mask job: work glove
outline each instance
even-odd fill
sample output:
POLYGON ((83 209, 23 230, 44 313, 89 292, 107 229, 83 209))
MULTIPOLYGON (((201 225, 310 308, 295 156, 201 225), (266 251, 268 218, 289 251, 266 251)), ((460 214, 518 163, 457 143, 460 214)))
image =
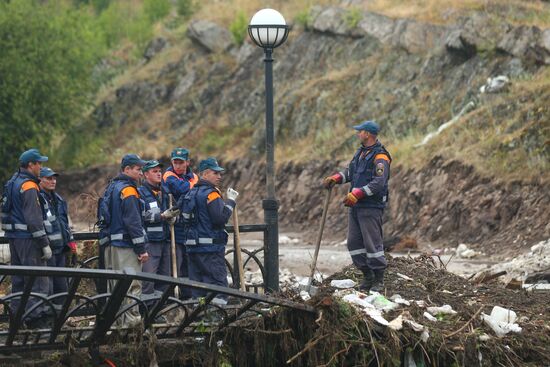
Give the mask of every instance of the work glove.
POLYGON ((71 253, 76 254, 77 252, 77 243, 73 241, 71 243, 70 241, 67 245, 69 248, 71 252, 71 253))
POLYGON ((229 200, 237 201, 236 200, 236 199, 239 195, 239 193, 235 190, 232 188, 228 188, 226 195, 229 200))
POLYGON ((42 247, 42 250, 43 254, 42 259, 46 261, 50 259, 52 256, 52 251, 49 245, 42 247))
POLYGON ((162 219, 169 221, 169 219, 176 219, 180 214, 180 210, 177 208, 172 206, 163 212, 161 214, 162 219))
POLYGON ((352 191, 347 194, 343 201, 344 205, 348 207, 353 207, 358 201, 366 196, 366 192, 361 188, 353 188, 352 191))
POLYGON ((326 177, 323 181, 323 184, 324 188, 329 189, 333 187, 337 184, 342 183, 342 175, 341 175, 338 173, 331 176, 326 177))

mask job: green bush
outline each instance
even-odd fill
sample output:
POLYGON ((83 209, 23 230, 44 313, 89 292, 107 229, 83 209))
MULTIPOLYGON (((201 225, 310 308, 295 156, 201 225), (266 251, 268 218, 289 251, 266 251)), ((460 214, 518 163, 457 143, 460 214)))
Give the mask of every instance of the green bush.
POLYGON ((33 147, 40 147, 46 155, 53 147, 51 143, 52 137, 72 124, 91 103, 91 98, 97 87, 92 83, 91 70, 100 58, 104 49, 94 19, 84 11, 72 9, 61 4, 46 3, 40 4, 32 0, 21 0, 9 2, 0 2, 0 49, 2 53, 0 60, 0 142, 0 175, 4 178, 16 167, 18 155, 24 150, 33 147))
POLYGON ((306 30, 310 30, 313 20, 310 13, 309 8, 298 13, 295 17, 295 22, 300 25, 306 30))
POLYGON ((192 0, 177 0, 176 3, 176 7, 178 15, 184 17, 184 18, 188 18, 193 14, 195 5, 192 0))
POLYGON ((239 11, 236 17, 230 25, 229 29, 232 35, 234 43, 237 45, 242 45, 246 37, 247 33, 248 25, 248 21, 243 11, 239 11))
POLYGON ((127 39, 135 43, 140 48, 144 46, 152 37, 152 26, 150 21, 143 8, 133 6, 130 2, 120 1, 112 2, 106 10, 102 12, 98 19, 99 27, 102 31, 105 44, 109 47, 113 47, 119 44, 123 39, 127 39))
POLYGON ((363 17, 362 12, 358 9, 351 9, 346 12, 345 17, 345 23, 351 28, 356 28, 363 17))
POLYGON ((170 0, 144 0, 143 4, 143 8, 145 13, 151 22, 153 23, 165 17, 169 14, 171 7, 170 0))

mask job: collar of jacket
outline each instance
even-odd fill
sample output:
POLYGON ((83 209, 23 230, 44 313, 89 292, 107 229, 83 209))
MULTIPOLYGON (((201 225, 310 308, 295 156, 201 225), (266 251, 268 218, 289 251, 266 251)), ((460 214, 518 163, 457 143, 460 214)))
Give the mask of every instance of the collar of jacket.
POLYGON ((20 168, 19 173, 20 175, 25 176, 38 184, 40 181, 40 179, 33 174, 28 170, 24 168, 20 168))
POLYGON ((143 181, 142 186, 146 187, 148 189, 153 192, 157 192, 161 191, 161 187, 160 184, 157 186, 155 186, 151 184, 147 181, 143 181))
POLYGON ((204 180, 201 177, 195 186, 195 187, 202 186, 210 187, 216 189, 217 189, 213 184, 208 181, 204 180))
POLYGON ((185 176, 193 173, 192 169, 189 166, 187 169, 186 173, 179 175, 177 174, 172 166, 171 165, 168 169, 167 167, 167 171, 173 172, 175 174, 179 177, 182 178, 185 176))
POLYGON ((137 184, 136 180, 135 180, 129 176, 122 173, 121 173, 113 179, 116 181, 127 181, 131 184, 135 186, 137 185, 137 184))
POLYGON ((380 141, 377 140, 374 144, 369 146, 365 146, 361 144, 361 150, 371 150, 376 147, 381 146, 381 145, 380 141))

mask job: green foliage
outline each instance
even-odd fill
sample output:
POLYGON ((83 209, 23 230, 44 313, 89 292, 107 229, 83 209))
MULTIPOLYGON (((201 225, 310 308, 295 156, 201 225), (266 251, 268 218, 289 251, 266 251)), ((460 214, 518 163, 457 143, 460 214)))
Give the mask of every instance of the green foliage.
POLYGON ((176 0, 176 7, 178 15, 184 18, 188 18, 193 14, 195 5, 194 6, 193 0, 176 0))
POLYGON ((130 2, 118 1, 110 4, 108 8, 100 15, 98 21, 104 37, 104 41, 109 48, 119 44, 124 38, 136 43, 138 47, 143 47, 148 40, 152 37, 152 31, 151 24, 148 17, 144 12, 142 8, 133 6, 130 2))
POLYGON ((0 48, 2 52, 0 60, 0 155, 3 159, 0 163, 0 175, 5 176, 16 167, 19 154, 25 149, 32 147, 40 147, 47 155, 52 146, 51 138, 58 131, 67 127, 79 117, 90 101, 89 97, 96 89, 91 80, 91 71, 104 50, 96 25, 90 15, 85 12, 58 4, 46 3, 38 5, 33 0, 22 0, 10 2, 0 2, 0 48))
POLYGON ((360 10, 353 8, 355 9, 350 9, 346 11, 345 18, 345 22, 348 27, 352 28, 356 28, 361 20, 363 16, 360 10))
POLYGON ((239 46, 242 45, 247 35, 248 23, 247 17, 243 11, 239 11, 237 15, 231 24, 230 23, 229 29, 232 35, 234 43, 239 46))
POLYGON ((308 30, 311 28, 313 20, 309 10, 309 8, 298 13, 295 17, 295 22, 300 25, 306 30, 308 30))
POLYGON ((144 11, 147 16, 152 23, 164 18, 169 14, 171 7, 170 0, 144 0, 143 5, 144 11))

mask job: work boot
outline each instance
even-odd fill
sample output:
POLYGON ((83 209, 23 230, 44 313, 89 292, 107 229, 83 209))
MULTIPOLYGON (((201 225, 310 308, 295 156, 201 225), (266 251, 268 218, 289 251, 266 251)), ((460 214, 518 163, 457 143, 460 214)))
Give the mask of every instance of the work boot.
POLYGON ((374 279, 371 287, 370 290, 374 292, 383 293, 384 289, 384 269, 373 270, 374 275, 374 279))
POLYGON ((364 292, 368 292, 371 288, 373 284, 375 277, 375 276, 372 270, 368 269, 362 269, 362 270, 364 277, 362 281, 359 286, 359 290, 364 292))

